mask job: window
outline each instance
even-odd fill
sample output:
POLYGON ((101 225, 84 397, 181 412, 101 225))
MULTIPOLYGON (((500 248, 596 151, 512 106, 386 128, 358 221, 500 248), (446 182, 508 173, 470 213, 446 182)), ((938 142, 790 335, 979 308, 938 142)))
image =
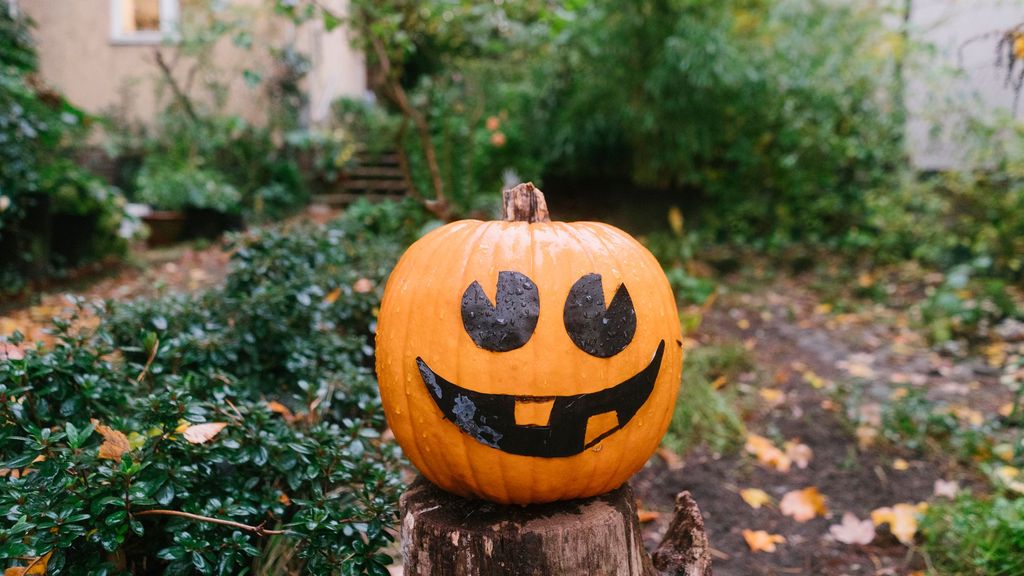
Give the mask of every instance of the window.
POLYGON ((157 44, 173 33, 178 18, 179 0, 111 0, 111 39, 114 44, 157 44))

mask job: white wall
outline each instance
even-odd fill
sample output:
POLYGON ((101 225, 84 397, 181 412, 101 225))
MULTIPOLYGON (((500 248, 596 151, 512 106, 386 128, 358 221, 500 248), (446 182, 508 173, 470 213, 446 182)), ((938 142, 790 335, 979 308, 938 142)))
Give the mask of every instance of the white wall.
POLYGON ((955 140, 959 129, 958 117, 949 111, 966 106, 995 107, 1010 111, 1013 103, 1013 90, 1004 84, 1005 70, 995 68, 997 34, 982 38, 985 34, 1003 32, 1024 21, 1024 0, 914 0, 911 20, 914 36, 932 44, 937 51, 934 60, 926 66, 912 67, 907 72, 908 83, 907 100, 911 115, 909 126, 908 142, 913 163, 920 169, 944 169, 963 165, 963 149, 955 140), (937 120, 947 134, 936 139, 929 134, 937 120), (950 75, 942 72, 943 68, 961 71, 961 76, 952 80, 950 75))

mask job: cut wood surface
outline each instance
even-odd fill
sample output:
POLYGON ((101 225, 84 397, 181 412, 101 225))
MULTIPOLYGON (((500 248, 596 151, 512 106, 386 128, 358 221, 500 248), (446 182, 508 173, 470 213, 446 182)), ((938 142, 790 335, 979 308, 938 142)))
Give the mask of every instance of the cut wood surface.
POLYGON ((401 499, 402 557, 406 576, 578 576, 711 576, 709 551, 699 511, 687 492, 677 496, 676 516, 652 562, 643 545, 633 492, 628 484, 610 493, 587 499, 528 506, 505 506, 478 500, 469 500, 448 494, 420 477, 401 499))

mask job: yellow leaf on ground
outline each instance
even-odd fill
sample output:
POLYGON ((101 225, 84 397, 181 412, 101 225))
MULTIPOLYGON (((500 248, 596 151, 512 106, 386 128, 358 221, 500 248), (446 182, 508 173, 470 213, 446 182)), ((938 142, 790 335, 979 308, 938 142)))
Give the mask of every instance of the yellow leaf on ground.
POLYGON ((715 390, 719 390, 723 388, 727 384, 727 380, 726 376, 722 375, 717 378, 711 383, 711 387, 715 390))
POLYGON ((824 387, 826 383, 825 380, 811 370, 805 370, 802 375, 804 381, 811 385, 814 389, 820 389, 824 387))
POLYGON ((756 457, 760 463, 775 469, 781 472, 788 472, 791 466, 791 461, 788 456, 777 447, 767 438, 754 434, 748 434, 745 446, 746 451, 756 457))
POLYGON ((743 537, 751 551, 756 552, 776 552, 776 544, 780 544, 786 542, 785 536, 775 534, 770 534, 764 530, 753 531, 744 529, 742 533, 743 537))
POLYGON ((865 450, 874 445, 879 433, 877 429, 869 426, 862 425, 857 427, 855 432, 858 442, 858 446, 861 450, 865 450))
POLYGON ((918 516, 928 508, 926 503, 913 504, 901 503, 890 507, 879 508, 871 512, 871 519, 876 527, 888 523, 891 532, 899 541, 907 545, 912 544, 918 528, 918 516))
POLYGON ((333 304, 337 301, 341 294, 341 288, 337 287, 324 296, 323 301, 328 304, 333 304))
POLYGON ((894 470, 899 471, 905 471, 909 469, 909 463, 904 459, 900 458, 896 458, 893 462, 892 466, 894 470))
POLYGON ((805 469, 813 458, 813 451, 808 445, 794 441, 789 441, 784 444, 785 454, 792 463, 796 464, 798 468, 805 469))
POLYGON ((192 425, 185 429, 183 433, 184 438, 190 443, 195 444, 201 444, 207 442, 219 433, 228 424, 215 422, 213 423, 207 423, 192 425))
POLYGON ((763 490, 755 488, 747 488, 741 490, 739 494, 744 501, 750 506, 755 509, 758 509, 765 505, 773 503, 773 499, 763 490))
POLYGON ((95 429, 101 436, 103 440, 98 453, 98 458, 120 461, 123 454, 131 450, 131 445, 126 435, 121 432, 100 423, 97 419, 92 419, 91 421, 95 429))
POLYGON ((1013 445, 1006 443, 1000 443, 992 448, 992 453, 1003 461, 1010 462, 1015 458, 1015 451, 1013 445))
POLYGON ((869 519, 863 520, 858 519, 854 514, 847 512, 843 515, 841 524, 831 526, 829 532, 837 541, 846 544, 866 545, 873 541, 876 535, 874 523, 869 519))
POLYGON ((1014 403, 1007 403, 1000 406, 998 410, 999 415, 1004 417, 1008 417, 1012 414, 1014 407, 1014 403))
POLYGON ((994 474, 995 478, 999 480, 1005 487, 1014 492, 1024 494, 1024 482, 1020 481, 1021 472, 1018 468, 1008 465, 1004 465, 995 469, 994 474))
POLYGON ((785 494, 780 502, 780 511, 785 515, 793 517, 796 521, 801 523, 812 519, 819 515, 824 516, 827 512, 825 498, 816 487, 809 487, 801 490, 794 490, 785 494))
POLYGON ((780 404, 785 400, 785 394, 783 391, 776 388, 763 388, 759 390, 759 394, 764 401, 773 406, 780 404))
POLYGON ((637 511, 639 522, 642 523, 647 523, 657 519, 660 517, 661 513, 656 511, 646 510, 641 509, 637 511))

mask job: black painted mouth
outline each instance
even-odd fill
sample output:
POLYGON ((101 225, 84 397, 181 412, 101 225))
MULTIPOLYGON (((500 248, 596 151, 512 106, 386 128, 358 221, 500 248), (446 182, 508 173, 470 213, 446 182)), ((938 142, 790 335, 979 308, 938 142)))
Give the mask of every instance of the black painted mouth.
POLYGON ((626 425, 650 396, 659 373, 666 343, 661 341, 650 363, 641 371, 619 384, 593 393, 564 396, 525 396, 502 394, 485 394, 461 387, 438 375, 418 356, 417 363, 423 380, 431 396, 446 418, 455 424, 465 433, 483 444, 512 454, 550 458, 572 456, 589 448, 626 425), (553 402, 547 425, 516 425, 515 408, 517 402, 553 402), (587 442, 586 437, 587 426, 591 417, 612 412, 616 413, 616 425, 587 442))

